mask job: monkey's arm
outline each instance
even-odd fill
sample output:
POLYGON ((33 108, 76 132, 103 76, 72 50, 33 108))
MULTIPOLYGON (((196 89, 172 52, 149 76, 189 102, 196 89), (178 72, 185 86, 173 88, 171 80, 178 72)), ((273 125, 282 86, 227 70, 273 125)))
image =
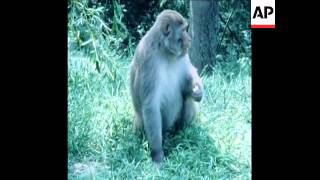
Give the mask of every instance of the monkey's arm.
POLYGON ((154 162, 158 163, 162 162, 164 158, 164 154, 162 146, 162 124, 160 108, 156 107, 158 105, 146 104, 142 107, 142 111, 144 128, 146 134, 151 150, 151 156, 154 162))
POLYGON ((158 74, 157 67, 154 63, 154 61, 146 60, 141 67, 144 70, 140 72, 141 77, 139 78, 140 84, 141 89, 139 94, 141 103, 141 109, 143 122, 144 130, 150 146, 151 150, 151 156, 154 162, 159 163, 163 161, 164 157, 162 146, 162 119, 160 109, 160 102, 158 92, 157 93, 158 88, 157 84, 159 79, 158 74))
POLYGON ((202 98, 203 94, 203 84, 201 79, 199 75, 198 74, 197 69, 190 63, 188 66, 187 70, 185 77, 183 91, 184 96, 191 96, 195 101, 200 102, 202 98))

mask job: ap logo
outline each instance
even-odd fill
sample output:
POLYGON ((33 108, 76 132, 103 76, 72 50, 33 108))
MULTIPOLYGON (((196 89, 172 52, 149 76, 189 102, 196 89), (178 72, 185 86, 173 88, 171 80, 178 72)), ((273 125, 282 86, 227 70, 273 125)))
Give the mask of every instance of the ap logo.
POLYGON ((275 28, 275 0, 251 0, 251 28, 275 28))

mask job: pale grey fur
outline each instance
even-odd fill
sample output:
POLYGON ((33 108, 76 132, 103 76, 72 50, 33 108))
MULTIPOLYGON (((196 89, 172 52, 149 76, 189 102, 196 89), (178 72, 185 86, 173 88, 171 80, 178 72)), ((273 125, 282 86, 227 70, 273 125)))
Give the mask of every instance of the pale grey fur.
POLYGON ((141 40, 138 45, 132 62, 130 66, 130 88, 135 112, 137 128, 143 129, 145 133, 152 151, 151 154, 153 160, 158 163, 162 161, 164 157, 162 145, 163 132, 171 129, 175 126, 179 129, 194 118, 196 112, 195 101, 200 101, 202 97, 203 86, 201 80, 189 59, 187 51, 190 45, 190 38, 186 32, 182 29, 186 26, 186 20, 178 13, 171 10, 165 10, 158 16, 154 25, 141 40), (192 92, 194 85, 199 86, 199 91, 192 92))

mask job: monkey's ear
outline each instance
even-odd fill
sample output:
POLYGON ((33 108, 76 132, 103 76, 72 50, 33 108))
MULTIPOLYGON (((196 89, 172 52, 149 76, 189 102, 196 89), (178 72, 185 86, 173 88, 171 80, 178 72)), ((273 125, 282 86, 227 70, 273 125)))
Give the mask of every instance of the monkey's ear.
POLYGON ((168 36, 170 34, 171 28, 170 24, 168 23, 167 23, 163 25, 162 30, 162 31, 165 36, 168 36))

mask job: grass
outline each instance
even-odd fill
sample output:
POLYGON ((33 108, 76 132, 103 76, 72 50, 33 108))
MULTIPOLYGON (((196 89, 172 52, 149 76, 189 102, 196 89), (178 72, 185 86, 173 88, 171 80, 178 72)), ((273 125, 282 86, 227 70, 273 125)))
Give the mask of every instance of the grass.
POLYGON ((68 64, 68 147, 68 175, 69 179, 251 179, 251 77, 244 72, 227 80, 218 67, 211 76, 203 78, 205 86, 205 95, 203 100, 200 104, 200 112, 192 125, 173 137, 167 137, 164 145, 166 156, 166 161, 162 170, 158 171, 153 165, 149 155, 150 151, 146 139, 134 133, 132 124, 133 114, 133 109, 128 88, 128 66, 131 58, 122 57, 115 55, 110 57, 110 61, 117 62, 113 72, 114 78, 110 79, 105 72, 106 67, 101 66, 101 74, 95 70, 95 64, 79 53, 69 51, 68 64))

